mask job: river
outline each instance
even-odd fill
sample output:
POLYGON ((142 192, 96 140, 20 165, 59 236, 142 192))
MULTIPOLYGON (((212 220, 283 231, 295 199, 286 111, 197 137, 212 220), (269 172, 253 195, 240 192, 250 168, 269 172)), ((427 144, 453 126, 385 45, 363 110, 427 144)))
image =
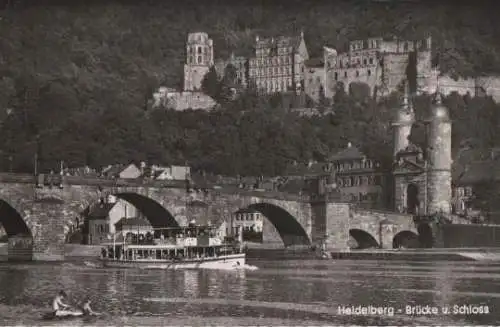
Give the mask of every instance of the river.
POLYGON ((247 325, 315 325, 350 324, 368 325, 405 324, 496 324, 500 319, 499 307, 495 306, 500 296, 500 266, 491 264, 436 262, 294 260, 249 260, 247 269, 231 270, 137 270, 99 268, 88 262, 79 261, 60 263, 34 263, 18 264, 0 263, 0 325, 68 325, 68 321, 42 321, 41 316, 48 311, 51 298, 58 290, 65 289, 69 296, 68 302, 74 302, 89 296, 93 301, 93 310, 105 313, 99 318, 72 321, 71 325, 97 324, 102 325, 222 325, 226 326, 247 325), (349 314, 347 306, 363 306, 355 310, 381 310, 373 314, 349 314), (415 316, 406 313, 407 307, 420 313, 415 316), (443 308, 451 308, 447 315, 441 312, 443 308), (428 314, 434 308, 440 312, 428 314), (463 314, 468 310, 476 314, 463 314))

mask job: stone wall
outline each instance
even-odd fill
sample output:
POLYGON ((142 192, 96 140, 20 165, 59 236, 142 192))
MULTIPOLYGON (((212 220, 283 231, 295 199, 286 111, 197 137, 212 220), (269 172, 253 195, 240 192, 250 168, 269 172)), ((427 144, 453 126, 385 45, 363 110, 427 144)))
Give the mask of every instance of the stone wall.
POLYGON ((468 247, 500 247, 500 225, 479 225, 469 224, 465 225, 457 224, 440 225, 443 246, 447 248, 468 247))
POLYGON ((324 94, 326 98, 326 90, 324 89, 325 85, 325 71, 324 67, 305 67, 305 74, 304 89, 306 94, 316 103, 319 101, 320 95, 320 88, 323 87, 324 94))

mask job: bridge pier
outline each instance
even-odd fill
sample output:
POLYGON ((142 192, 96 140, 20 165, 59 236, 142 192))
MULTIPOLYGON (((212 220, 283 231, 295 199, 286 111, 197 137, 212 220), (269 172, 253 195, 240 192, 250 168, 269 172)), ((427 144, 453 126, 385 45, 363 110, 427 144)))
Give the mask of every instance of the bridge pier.
POLYGON ((329 203, 325 201, 316 201, 311 203, 312 219, 312 233, 311 238, 314 245, 318 246, 328 252, 337 251, 345 251, 349 250, 348 244, 349 238, 349 216, 350 208, 348 204, 344 203, 329 203))
POLYGON ((394 224, 390 222, 383 222, 379 223, 379 236, 378 234, 379 241, 379 245, 381 249, 392 249, 393 247, 393 242, 395 234, 394 229, 394 224))
POLYGON ((65 246, 65 221, 68 214, 65 208, 65 202, 62 195, 63 190, 57 189, 50 189, 42 188, 35 191, 35 199, 33 203, 32 215, 29 220, 32 222, 30 227, 33 240, 33 252, 32 259, 35 261, 60 261, 64 260, 65 246))

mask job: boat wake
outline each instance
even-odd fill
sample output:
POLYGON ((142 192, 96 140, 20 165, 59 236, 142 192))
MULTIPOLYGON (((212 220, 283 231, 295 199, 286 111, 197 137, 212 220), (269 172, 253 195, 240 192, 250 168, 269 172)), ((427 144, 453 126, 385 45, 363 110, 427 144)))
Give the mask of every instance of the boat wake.
POLYGON ((223 270, 236 271, 247 270, 251 271, 258 270, 258 267, 256 266, 246 264, 242 265, 238 265, 234 264, 233 265, 229 265, 226 263, 207 263, 209 264, 205 264, 202 268, 204 269, 223 270))
POLYGON ((84 261, 83 264, 88 267, 95 268, 101 267, 102 266, 94 262, 88 261, 84 261))
POLYGON ((166 264, 164 265, 159 265, 143 266, 139 268, 143 269, 147 269, 170 270, 174 269, 175 270, 198 269, 216 270, 235 271, 254 271, 260 269, 256 266, 250 265, 244 264, 246 265, 239 265, 233 264, 229 265, 228 263, 220 262, 216 263, 204 263, 202 266, 191 268, 178 267, 166 264))

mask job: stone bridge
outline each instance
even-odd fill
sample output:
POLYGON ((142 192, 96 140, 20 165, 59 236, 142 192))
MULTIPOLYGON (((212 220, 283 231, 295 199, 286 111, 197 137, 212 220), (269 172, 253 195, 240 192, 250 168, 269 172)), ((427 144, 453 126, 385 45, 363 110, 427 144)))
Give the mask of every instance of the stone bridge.
POLYGON ((38 260, 62 260, 64 256, 64 246, 67 226, 80 217, 85 209, 108 195, 114 195, 134 205, 151 223, 154 228, 187 225, 188 217, 195 218, 198 223, 215 222, 222 220, 229 221, 233 213, 242 208, 252 208, 259 211, 268 219, 264 221, 264 241, 269 242, 282 242, 285 246, 294 245, 310 245, 324 243, 331 249, 345 250, 349 248, 349 239, 355 239, 358 245, 391 248, 398 236, 407 239, 415 238, 417 233, 411 216, 406 215, 357 209, 348 204, 330 202, 323 197, 319 199, 303 196, 274 192, 244 190, 234 186, 197 185, 191 193, 186 192, 186 185, 184 181, 164 181, 118 180, 72 177, 64 177, 58 184, 37 186, 33 175, 7 174, 0 174, 0 220, 9 237, 9 258, 15 249, 24 248, 23 256, 38 260))

